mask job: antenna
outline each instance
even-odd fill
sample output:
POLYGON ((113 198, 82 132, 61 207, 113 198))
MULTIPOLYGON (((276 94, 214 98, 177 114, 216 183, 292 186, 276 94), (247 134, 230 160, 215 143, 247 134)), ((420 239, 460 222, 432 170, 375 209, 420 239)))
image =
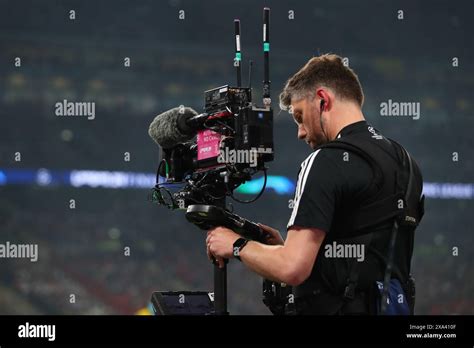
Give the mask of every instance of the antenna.
POLYGON ((269 62, 270 40, 269 36, 270 16, 270 8, 266 7, 265 6, 263 16, 263 40, 264 62, 264 70, 263 93, 263 103, 265 107, 270 107, 271 103, 270 91, 269 70, 269 62))
POLYGON ((242 59, 241 55, 240 34, 240 22, 239 18, 234 20, 235 32, 235 51, 234 66, 236 67, 237 79, 237 87, 240 87, 241 85, 242 76, 241 71, 241 59, 242 59))

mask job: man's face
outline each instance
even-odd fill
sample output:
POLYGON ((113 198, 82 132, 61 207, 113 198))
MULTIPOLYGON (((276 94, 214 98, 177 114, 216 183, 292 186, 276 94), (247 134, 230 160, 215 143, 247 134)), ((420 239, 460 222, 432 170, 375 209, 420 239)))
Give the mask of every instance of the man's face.
POLYGON ((314 98, 306 98, 296 101, 292 101, 291 106, 293 117, 298 127, 298 133, 297 135, 299 139, 303 140, 313 149, 327 142, 327 140, 320 126, 320 108, 316 106, 322 101, 316 97, 314 98))

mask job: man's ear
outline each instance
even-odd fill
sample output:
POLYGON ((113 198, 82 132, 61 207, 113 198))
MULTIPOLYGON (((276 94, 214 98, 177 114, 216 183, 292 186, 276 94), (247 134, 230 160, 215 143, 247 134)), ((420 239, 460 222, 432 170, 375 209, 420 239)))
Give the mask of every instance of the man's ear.
POLYGON ((323 110, 323 111, 327 111, 331 109, 332 107, 332 99, 328 92, 323 88, 318 88, 316 92, 316 94, 320 99, 324 101, 323 110))

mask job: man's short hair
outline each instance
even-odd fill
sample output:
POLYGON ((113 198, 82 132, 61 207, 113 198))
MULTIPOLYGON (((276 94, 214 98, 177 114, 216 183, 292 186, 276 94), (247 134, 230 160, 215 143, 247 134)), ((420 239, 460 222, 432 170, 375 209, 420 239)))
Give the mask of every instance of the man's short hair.
POLYGON ((344 65, 342 58, 334 54, 325 54, 320 56, 311 58, 298 72, 288 79, 283 90, 280 94, 280 108, 283 110, 288 110, 292 99, 297 100, 309 97, 314 98, 316 88, 321 87, 326 87, 332 90, 338 98, 356 102, 361 108, 364 101, 364 95, 358 77, 352 69, 344 65))

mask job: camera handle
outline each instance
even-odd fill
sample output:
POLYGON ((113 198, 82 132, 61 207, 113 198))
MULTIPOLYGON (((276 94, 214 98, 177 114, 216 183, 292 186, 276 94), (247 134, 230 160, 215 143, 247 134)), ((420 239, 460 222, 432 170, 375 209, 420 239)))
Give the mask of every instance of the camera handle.
MULTIPOLYGON (((189 205, 186 214, 186 219, 200 228, 206 230, 216 226, 223 226, 233 230, 237 233, 249 239, 260 240, 264 240, 264 234, 261 228, 255 223, 245 219, 228 211, 223 208, 213 205, 189 205)), ((215 306, 214 315, 228 315, 227 306, 227 266, 228 260, 224 259, 224 268, 220 268, 214 261, 214 302, 215 306)))
MULTIPOLYGON (((269 234, 264 232, 259 225, 238 215, 231 213, 223 208, 212 205, 189 205, 186 214, 186 219, 200 228, 206 230, 216 226, 223 226, 228 228, 246 238, 265 243, 269 234)), ((263 282, 263 301, 275 315, 280 315, 284 314, 285 300, 291 292, 291 287, 287 286, 284 287, 280 284, 264 279, 263 282)), ((214 286, 215 314, 220 315, 227 315, 227 286, 226 265, 228 261, 226 258, 224 268, 220 268, 215 263, 214 276, 214 286)))
POLYGON ((258 241, 264 243, 266 239, 269 235, 262 230, 259 225, 240 216, 232 213, 223 208, 212 205, 189 205, 187 209, 186 216, 188 221, 205 230, 209 229, 216 226, 223 226, 233 230, 233 231, 246 238, 258 241))

